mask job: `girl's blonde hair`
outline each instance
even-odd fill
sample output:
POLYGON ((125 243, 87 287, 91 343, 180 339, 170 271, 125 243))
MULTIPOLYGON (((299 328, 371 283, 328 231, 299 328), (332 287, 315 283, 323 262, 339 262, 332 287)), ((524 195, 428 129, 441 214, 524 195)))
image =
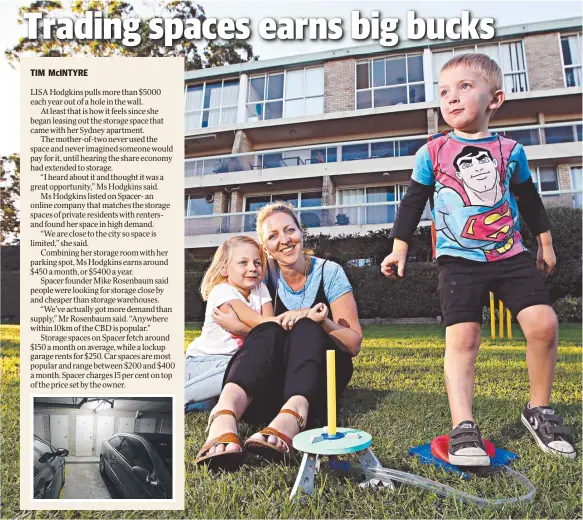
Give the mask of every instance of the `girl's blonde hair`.
POLYGON ((236 247, 243 244, 254 245, 258 250, 261 261, 263 274, 266 272, 267 262, 265 254, 263 250, 255 240, 247 236, 236 236, 227 240, 218 248, 208 269, 205 273, 201 283, 200 290, 203 300, 207 301, 210 293, 214 287, 221 283, 227 283, 227 277, 223 276, 222 272, 229 262, 232 255, 232 250, 236 247))
POLYGON ((296 215, 294 206, 289 203, 282 201, 276 201, 262 207, 257 213, 256 222, 256 226, 259 242, 263 247, 265 244, 265 237, 263 233, 263 225, 266 219, 276 213, 284 213, 292 218, 300 231, 302 230, 301 226, 296 215))

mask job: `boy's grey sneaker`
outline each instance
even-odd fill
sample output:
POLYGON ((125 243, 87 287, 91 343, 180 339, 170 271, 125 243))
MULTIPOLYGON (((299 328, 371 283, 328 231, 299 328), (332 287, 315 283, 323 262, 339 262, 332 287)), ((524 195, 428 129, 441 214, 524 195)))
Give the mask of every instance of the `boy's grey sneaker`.
POLYGON ((480 430, 474 421, 463 421, 450 433, 450 439, 448 453, 449 462, 454 465, 459 466, 490 466, 490 459, 485 449, 480 430))
POLYGON ((568 429, 563 425, 563 418, 556 414, 553 408, 546 406, 542 406, 530 408, 528 402, 522 413, 521 418, 522 422, 534 438, 539 446, 544 452, 551 453, 572 459, 576 458, 576 452, 574 447, 572 438, 568 429))

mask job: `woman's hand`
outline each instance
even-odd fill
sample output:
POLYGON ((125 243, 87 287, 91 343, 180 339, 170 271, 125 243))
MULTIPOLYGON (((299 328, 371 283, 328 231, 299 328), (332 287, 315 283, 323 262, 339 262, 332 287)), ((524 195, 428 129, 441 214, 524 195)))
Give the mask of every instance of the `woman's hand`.
POLYGON ((307 316, 310 309, 308 308, 306 309, 290 310, 278 316, 280 325, 286 330, 291 330, 297 321, 307 316))
POLYGON ((328 315, 328 308, 324 303, 319 303, 309 310, 307 317, 311 319, 315 322, 321 324, 327 319, 328 315))
POLYGON ((225 303, 220 307, 215 308, 212 313, 213 320, 221 327, 231 333, 243 336, 246 336, 249 330, 249 327, 240 321, 237 314, 229 303, 225 303))

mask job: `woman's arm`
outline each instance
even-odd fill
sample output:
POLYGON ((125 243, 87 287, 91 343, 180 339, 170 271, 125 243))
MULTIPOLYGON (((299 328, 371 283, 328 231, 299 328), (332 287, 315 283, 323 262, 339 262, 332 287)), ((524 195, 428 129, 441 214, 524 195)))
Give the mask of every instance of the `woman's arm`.
POLYGON ((360 352, 363 336, 361 327, 358 318, 357 307, 352 290, 344 294, 335 300, 330 304, 334 321, 328 318, 322 322, 322 327, 332 338, 341 350, 355 356, 360 352))

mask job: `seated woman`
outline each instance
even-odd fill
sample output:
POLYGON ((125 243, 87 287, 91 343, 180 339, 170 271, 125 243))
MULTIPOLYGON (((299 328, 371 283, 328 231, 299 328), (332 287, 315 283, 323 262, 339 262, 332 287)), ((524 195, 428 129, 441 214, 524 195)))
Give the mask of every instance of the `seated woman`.
POLYGON ((248 422, 259 423, 272 419, 268 427, 250 437, 244 445, 248 450, 272 459, 284 460, 291 454, 292 438, 307 425, 324 418, 326 409, 326 350, 336 350, 337 394, 341 395, 352 377, 352 358, 360 352, 362 335, 352 289, 342 268, 334 262, 303 255, 303 235, 292 205, 276 201, 262 208, 257 215, 258 240, 270 259, 266 281, 279 323, 263 323, 252 329, 241 322, 233 310, 215 310, 212 317, 220 326, 236 334, 247 335, 243 347, 235 353, 228 365, 220 398, 209 419, 209 438, 197 456, 196 462, 214 467, 233 467, 241 461, 243 450, 237 435, 237 421, 244 417, 248 422))

